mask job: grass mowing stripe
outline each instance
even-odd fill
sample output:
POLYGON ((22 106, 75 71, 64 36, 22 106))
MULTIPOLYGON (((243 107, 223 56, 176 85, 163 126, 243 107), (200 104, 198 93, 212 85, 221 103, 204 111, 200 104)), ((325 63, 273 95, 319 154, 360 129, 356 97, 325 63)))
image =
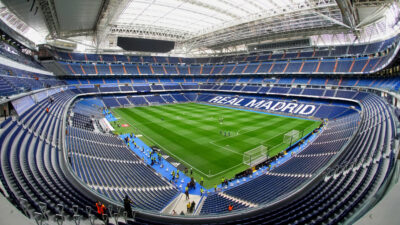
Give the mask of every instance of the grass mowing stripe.
MULTIPOLYGON (((201 136, 208 135, 210 131, 209 129, 204 129, 204 125, 209 121, 205 121, 199 120, 200 121, 188 120, 180 120, 178 119, 174 125, 180 127, 180 128, 184 128, 187 126, 191 126, 196 127, 196 130, 193 130, 193 135, 196 135, 196 133, 200 134, 201 136)), ((154 118, 165 116, 165 115, 160 114, 158 110, 156 111, 154 111, 154 109, 151 109, 152 113, 157 117, 154 118)), ((164 113, 166 113, 172 116, 174 115, 175 111, 168 110, 164 110, 164 113)), ((246 120, 243 124, 249 122, 247 121, 249 119, 245 118, 246 120)), ((227 127, 229 128, 224 128, 227 129, 233 129, 235 128, 227 127)), ((215 124, 216 120, 215 123, 213 120, 212 124, 215 124)), ((242 124, 238 124, 238 125, 242 125, 242 124)))
MULTIPOLYGON (((228 144, 231 142, 236 142, 237 144, 237 149, 242 149, 242 152, 245 151, 249 150, 261 145, 265 145, 270 139, 269 137, 270 137, 276 134, 280 130, 276 130, 276 127, 282 127, 283 123, 286 126, 292 127, 290 124, 298 121, 289 121, 289 124, 285 121, 280 120, 276 122, 256 129, 245 132, 237 136, 236 136, 218 141, 214 143, 218 145, 223 146, 228 144)), ((283 136, 283 133, 280 133, 281 136, 283 136)))
POLYGON ((136 126, 145 137, 141 138, 149 145, 157 145, 187 166, 195 167, 194 177, 198 180, 202 175, 205 179, 205 187, 209 188, 220 181, 221 177, 231 177, 247 168, 242 162, 244 152, 263 144, 270 148, 269 155, 275 155, 285 149, 287 145, 282 143, 284 134, 294 129, 301 130, 311 130, 318 126, 319 122, 252 112, 193 103, 176 104, 118 109, 113 109, 121 118, 121 122, 127 121, 133 128, 116 128, 116 132, 132 132, 136 126), (230 137, 225 136, 225 131, 231 135, 230 137), (219 122, 219 118, 223 118, 223 123, 219 122))
MULTIPOLYGON (((195 150, 191 152, 191 157, 195 158, 197 163, 197 164, 192 165, 196 168, 198 168, 199 164, 201 164, 203 160, 207 157, 212 149, 208 149, 208 153, 207 151, 195 151, 198 149, 204 149, 204 147, 200 146, 183 136, 171 130, 172 131, 168 131, 169 135, 167 136, 175 136, 175 138, 179 139, 179 141, 180 145, 183 145, 184 147, 180 146, 171 146, 171 147, 175 147, 175 151, 181 154, 187 153, 187 148, 185 146, 187 146, 191 147, 190 149, 194 149, 195 150), (201 157, 199 158, 196 157, 200 155, 201 157)), ((163 130, 158 127, 158 124, 150 124, 152 125, 146 124, 148 125, 144 129, 140 129, 144 131, 147 129, 158 130, 163 130)), ((231 160, 229 161, 236 164, 241 162, 239 161, 241 160, 238 161, 231 158, 233 157, 226 153, 220 152, 220 154, 225 155, 226 158, 231 160)), ((214 171, 222 169, 218 164, 215 165, 209 168, 213 170, 214 171)), ((140 117, 142 116, 138 114, 133 115, 140 120, 139 121, 145 120, 146 119, 140 117)), ((167 144, 165 145, 172 145, 176 144, 175 142, 171 143, 168 143, 170 139, 168 140, 164 140, 167 144)), ((159 136, 160 140, 157 139, 157 143, 164 139, 164 137, 160 137, 159 136)), ((218 151, 220 149, 214 149, 214 151, 218 151)), ((200 165, 201 168, 204 165, 200 165)), ((161 147, 165 146, 163 144, 161 147)), ((203 170, 199 169, 197 169, 201 171, 203 170)), ((206 163, 207 165, 207 162, 203 162, 206 163)))
MULTIPOLYGON (((167 133, 168 135, 158 137, 161 139, 156 141, 162 145, 159 147, 169 146, 174 147, 176 153, 177 151, 179 154, 176 154, 182 161, 187 161, 183 159, 178 155, 181 154, 187 154, 187 149, 193 149, 190 153, 192 157, 197 158, 196 163, 195 164, 191 163, 194 167, 201 171, 198 164, 202 164, 205 158, 209 158, 207 156, 212 149, 208 149, 208 153, 204 151, 200 151, 205 148, 204 147, 191 139, 186 137, 175 131, 179 129, 170 130, 166 130, 157 123, 147 124, 146 127, 140 127, 141 130, 145 131, 149 129, 153 132, 156 131, 161 131, 167 133), (173 140, 177 140, 178 139, 181 146, 177 145, 173 140), (162 140, 167 144, 161 144, 160 140, 162 140)), ((141 121, 142 120, 146 121, 146 118, 143 117, 143 115, 135 114, 133 115, 141 121)), ((210 168, 214 170, 220 169, 221 165, 217 164, 210 168)), ((225 153, 226 154, 222 154, 229 159, 233 157, 229 154, 225 153)), ((232 158, 232 162, 234 162, 232 158)), ((166 148, 169 149, 171 148, 166 148)))
MULTIPOLYGON (((170 124, 172 129, 168 129, 164 126, 167 130, 173 132, 170 130, 177 130, 176 128, 182 129, 187 134, 189 133, 195 137, 198 136, 200 137, 208 134, 209 132, 208 130, 204 129, 203 130, 202 123, 194 120, 190 120, 184 119, 186 120, 178 119, 174 119, 176 120, 171 120, 166 123, 170 124), (191 126, 196 127, 196 130, 192 129, 190 130, 184 128, 186 128, 191 126), (172 122, 174 123, 169 123, 172 122)), ((155 121, 165 116, 170 118, 174 116, 174 114, 169 112, 168 110, 165 110, 163 115, 160 112, 153 109, 151 109, 148 113, 153 119, 155 121)), ((163 120, 160 123, 164 124, 163 120)), ((157 123, 159 122, 154 122, 157 123)))
MULTIPOLYGON (((164 148, 164 146, 157 143, 157 141, 156 141, 151 137, 146 136, 146 138, 147 138, 152 142, 150 143, 156 144, 163 148, 168 152, 169 152, 168 149, 169 148, 164 148)), ((174 153, 170 152, 170 154, 174 155, 172 156, 180 160, 181 161, 183 161, 188 165, 191 165, 187 162, 185 162, 186 161, 180 159, 178 155, 177 157, 174 153)), ((205 174, 200 171, 200 173, 201 173, 205 176, 207 176, 207 174, 205 174)), ((143 128, 143 127, 139 129, 141 130, 142 132, 143 130, 142 131, 143 128)), ((196 166, 195 168, 194 166, 193 168, 197 170, 196 166)), ((119 113, 124 114, 123 112, 119 112, 119 113)), ((127 122, 130 123, 132 126, 132 123, 131 122, 127 122)), ((162 139, 162 137, 158 137, 161 139, 162 139)))
MULTIPOLYGON (((264 129, 267 128, 262 126, 258 128, 251 131, 246 132, 248 133, 252 132, 251 133, 250 135, 245 133, 243 133, 234 137, 228 137, 220 139, 223 140, 232 138, 238 139, 239 144, 240 143, 240 139, 246 138, 246 136, 254 138, 258 137, 256 135, 262 136, 263 137, 259 139, 261 140, 267 136, 259 131, 264 129), (240 137, 244 135, 245 135, 245 137, 240 137)), ((238 152, 233 149, 227 147, 222 145, 217 144, 218 141, 213 141, 209 143, 216 145, 234 153, 241 155, 242 155, 241 151, 238 152)), ((183 121, 178 121, 176 125, 182 128, 183 128, 187 125, 194 125, 186 122, 190 120, 185 120, 183 121), (180 122, 184 122, 181 125, 180 122)), ((276 124, 283 121, 279 120, 278 121, 269 125, 268 128, 275 127, 279 127, 277 126, 282 124, 276 124)), ((236 125, 244 125, 248 122, 249 118, 243 117, 246 119, 241 123, 236 125)), ((249 145, 246 143, 248 150, 258 146, 259 145, 253 146, 255 145, 249 145)), ((199 121, 197 128, 198 129, 202 129, 201 123, 199 121)), ((204 131, 206 132, 201 132, 201 135, 207 135, 209 131, 204 131)), ((168 110, 167 110, 163 112, 169 113, 168 110)), ((161 114, 156 115, 161 117, 161 114)), ((200 130, 196 130, 197 132, 200 130)), ((194 131, 191 133, 195 133, 194 131)), ((231 140, 228 141, 231 142, 231 140)), ((243 148, 246 149, 246 148, 247 147, 243 148)))

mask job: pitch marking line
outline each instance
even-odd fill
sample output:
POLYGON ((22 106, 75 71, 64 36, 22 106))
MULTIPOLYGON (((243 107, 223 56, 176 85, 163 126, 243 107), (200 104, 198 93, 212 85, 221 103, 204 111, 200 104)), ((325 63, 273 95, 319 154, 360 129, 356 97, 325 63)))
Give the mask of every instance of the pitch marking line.
POLYGON ((235 154, 237 154, 241 156, 243 156, 243 154, 239 153, 224 146, 221 146, 212 142, 208 142, 211 144, 216 146, 220 148, 222 148, 231 152, 235 154))
MULTIPOLYGON (((156 144, 163 148, 163 150, 167 151, 167 152, 175 158, 183 162, 187 165, 194 169, 204 176, 207 177, 213 177, 211 176, 210 176, 204 173, 200 170, 193 166, 187 162, 183 160, 179 157, 174 154, 168 150, 168 149, 161 145, 153 139, 151 137, 143 135, 143 136, 147 138, 156 144)), ((131 126, 136 128, 141 131, 141 129, 137 126, 132 125, 132 123, 128 122, 131 126)), ((114 113, 118 114, 117 112, 114 113)))
POLYGON ((230 168, 224 170, 215 174, 208 176, 209 177, 214 177, 218 175, 222 174, 228 171, 243 165, 243 163, 241 163, 237 165, 230 168))
MULTIPOLYGON (((161 147, 171 155, 188 165, 203 175, 209 178, 211 178, 230 170, 238 167, 243 165, 243 163, 239 163, 238 165, 232 167, 219 172, 215 174, 209 175, 206 174, 200 170, 183 160, 179 157, 174 154, 168 150, 168 149, 161 145, 152 138, 148 136, 144 136, 146 137, 161 147)), ((243 154, 239 153, 224 147, 221 148, 223 148, 228 150, 236 154, 243 156, 243 154)), ((137 126, 133 126, 130 122, 128 122, 132 127, 136 127, 138 130, 142 130, 137 126)), ((210 143, 219 147, 222 147, 218 145, 214 143, 210 143)), ((145 124, 156 123, 154 122, 150 122, 148 123, 143 123, 145 124)), ((114 113, 118 114, 117 112, 114 113)))
MULTIPOLYGON (((175 158, 176 158, 197 171, 204 176, 208 178, 211 178, 230 170, 238 167, 242 165, 244 164, 242 163, 241 163, 237 165, 230 168, 224 170, 212 175, 208 175, 190 164, 184 160, 174 154, 168 150, 168 149, 161 145, 156 141, 152 138, 146 135, 141 135, 147 138, 161 147, 171 155, 175 158)), ((208 143, 215 145, 215 146, 223 148, 232 152, 243 156, 243 154, 239 153, 225 147, 220 146, 212 142, 216 142, 216 141, 212 141, 208 143)), ((259 144, 266 144, 264 143, 278 136, 283 134, 284 133, 280 133, 268 139, 261 143, 259 144)), ((138 126, 134 126, 131 122, 127 121, 132 127, 137 129, 141 131, 141 130, 138 126)), ((235 137, 252 131, 256 130, 255 128, 254 130, 250 130, 238 135, 234 136, 235 137)), ((271 148, 272 149, 276 148, 277 146, 282 144, 283 143, 276 145, 271 148)), ((233 137, 228 137, 223 139, 217 140, 218 141, 223 140, 228 138, 232 138, 233 137)), ((118 114, 119 115, 120 114, 114 111, 114 113, 118 114)), ((153 123, 155 122, 151 122, 148 124, 153 123)))
MULTIPOLYGON (((244 134, 254 131, 258 129, 259 129, 261 128, 256 128, 251 130, 250 130, 234 136, 231 136, 227 137, 212 141, 208 142, 210 143, 219 146, 213 142, 218 142, 224 140, 232 138, 235 138, 244 134)), ((233 130, 232 133, 234 133, 233 130)))
MULTIPOLYGON (((224 140, 231 138, 232 138, 232 137, 228 137, 226 138, 225 138, 214 141, 209 142, 209 143, 219 147, 224 148, 230 151, 234 151, 223 146, 221 146, 215 143, 216 142, 224 140)), ((281 132, 283 133, 280 133, 261 142, 258 144, 262 145, 267 144, 265 143, 272 139, 283 134, 285 132, 281 132)), ((234 136, 233 137, 236 137, 241 135, 252 131, 253 131, 258 129, 253 129, 255 130, 251 130, 238 135, 234 136)), ((237 154, 243 155, 245 153, 243 153, 233 152, 237 154)), ((275 147, 278 145, 274 146, 275 147)), ((249 150, 251 150, 250 148, 249 150)), ((247 149, 246 151, 248 151, 247 149)))

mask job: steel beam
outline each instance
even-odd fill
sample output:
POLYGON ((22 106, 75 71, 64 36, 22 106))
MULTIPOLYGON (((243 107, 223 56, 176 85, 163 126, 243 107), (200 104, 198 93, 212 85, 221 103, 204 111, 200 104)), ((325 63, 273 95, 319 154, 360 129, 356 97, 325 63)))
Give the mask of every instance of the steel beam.
POLYGON ((350 27, 353 30, 355 30, 357 25, 359 24, 359 20, 358 15, 356 11, 356 9, 351 0, 336 0, 338 6, 342 14, 343 19, 343 23, 350 27))
POLYGON ((55 7, 54 0, 39 0, 39 4, 41 9, 42 10, 46 25, 49 31, 49 35, 54 38, 56 38, 59 31, 59 23, 56 10, 55 7))

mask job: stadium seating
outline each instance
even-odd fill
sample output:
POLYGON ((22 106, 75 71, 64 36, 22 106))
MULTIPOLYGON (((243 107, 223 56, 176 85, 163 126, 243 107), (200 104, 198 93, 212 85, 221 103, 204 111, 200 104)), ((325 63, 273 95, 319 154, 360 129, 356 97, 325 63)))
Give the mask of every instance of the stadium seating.
POLYGON ((249 207, 237 201, 234 201, 217 194, 213 195, 209 196, 202 206, 200 214, 215 214, 222 213, 226 212, 227 208, 231 204, 235 210, 238 210, 249 207))
MULTIPOLYGON (((48 91, 54 101, 32 94, 35 104, 24 112, 4 120, 0 125, 0 179, 10 200, 20 210, 32 215, 36 212, 46 216, 67 215, 71 217, 81 215, 86 218, 95 211, 94 202, 99 199, 119 208, 126 194, 133 200, 132 204, 138 211, 157 215, 180 194, 180 190, 146 164, 117 136, 102 133, 98 131, 97 119, 102 118, 103 107, 138 106, 185 102, 197 102, 230 105, 223 102, 209 102, 215 98, 243 98, 238 107, 256 110, 263 110, 255 102, 279 102, 283 104, 309 105, 313 107, 312 113, 303 116, 299 113, 269 109, 264 111, 316 120, 325 119, 323 128, 313 133, 312 140, 283 163, 262 169, 262 174, 246 182, 232 183, 220 192, 209 193, 204 197, 197 211, 201 217, 193 217, 194 220, 209 217, 208 224, 218 223, 213 214, 223 215, 227 212, 227 205, 232 204, 236 212, 251 216, 226 218, 226 224, 335 224, 342 223, 383 187, 395 165, 396 155, 393 150, 397 127, 392 109, 385 99, 374 94, 357 90, 351 87, 383 88, 389 90, 399 90, 400 78, 357 77, 306 75, 312 73, 322 73, 359 74, 373 71, 390 60, 392 46, 399 41, 397 37, 385 41, 367 44, 329 47, 318 49, 215 57, 187 58, 156 56, 135 56, 55 52, 61 66, 71 76, 62 80, 49 76, 20 70, 6 66, 0 66, 0 96, 10 96, 24 92, 69 84, 68 88, 56 92, 48 91), (251 207, 258 211, 257 215, 251 213, 251 207), (288 74, 304 74, 300 76, 285 76, 288 74)), ((13 60, 43 69, 37 62, 24 55, 10 56, 3 42, 0 46, 0 54, 13 60)), ((158 224, 149 216, 138 215, 134 224, 158 224)), ((184 221, 177 217, 176 224, 184 221)))
POLYGON ((78 190, 67 180, 61 167, 60 156, 61 152, 58 147, 61 140, 61 134, 60 129, 61 123, 59 119, 65 109, 65 103, 75 95, 71 92, 61 92, 54 95, 54 104, 45 99, 24 113, 16 120, 12 120, 4 125, 5 132, 0 135, 1 149, 1 160, 2 164, 0 178, 7 192, 15 201, 20 203, 24 210, 41 213, 45 215, 52 214, 62 214, 63 212, 71 216, 77 213, 87 216, 86 207, 92 210, 94 209, 94 202, 84 195, 78 190), (44 109, 47 107, 50 109, 48 114, 44 109), (74 211, 74 204, 76 207, 77 212, 74 211))
POLYGON ((121 106, 130 105, 129 100, 128 102, 127 98, 123 97, 117 97, 116 99, 119 103, 121 106))
POLYGON ((263 175, 255 179, 243 184, 229 190, 225 192, 227 195, 254 203, 265 203, 273 200, 281 195, 288 193, 296 188, 303 182, 308 178, 300 177, 294 177, 274 175, 263 175))
MULTIPOLYGON (((237 91, 257 93, 306 95, 319 96, 323 95, 362 100, 363 108, 369 112, 364 115, 364 119, 360 118, 359 114, 345 106, 338 105, 337 111, 331 110, 332 105, 320 105, 313 116, 324 118, 334 117, 339 119, 329 121, 325 128, 309 146, 282 165, 253 180, 225 191, 228 196, 256 204, 262 204, 280 199, 285 195, 297 190, 299 185, 303 185, 328 164, 332 158, 337 155, 344 160, 337 161, 346 165, 352 162, 367 162, 370 156, 380 160, 378 164, 373 163, 364 169, 345 175, 341 175, 335 179, 331 178, 332 184, 325 181, 310 191, 311 195, 324 187, 338 188, 336 185, 345 183, 351 186, 343 186, 340 193, 354 193, 355 189, 351 185, 352 180, 363 177, 364 186, 359 186, 360 190, 369 190, 378 183, 382 181, 381 177, 392 163, 392 158, 385 158, 390 152, 386 149, 374 148, 379 143, 373 140, 374 135, 379 135, 382 143, 389 141, 394 134, 393 120, 387 112, 389 108, 376 95, 351 91, 334 90, 328 95, 329 90, 276 87, 272 88, 248 85, 243 87, 239 85, 237 91), (342 147, 346 144, 359 125, 361 129, 368 130, 368 133, 355 135, 358 141, 353 145, 364 145, 364 147, 353 147, 339 155, 342 147), (377 119, 371 115, 382 114, 379 124, 365 118, 377 119), (363 149, 363 152, 355 151, 350 149, 363 149), (348 177, 349 181, 345 182, 344 176, 348 177), (365 174, 371 172, 371 177, 365 174)), ((72 120, 72 126, 68 127, 67 145, 69 149, 72 167, 75 173, 79 177, 101 195, 119 201, 127 194, 133 199, 136 207, 149 210, 161 210, 177 195, 178 191, 168 183, 139 161, 125 146, 122 141, 115 137, 92 132, 93 128, 88 128, 85 124, 91 123, 90 111, 84 106, 80 111, 75 111, 72 120), (164 187, 153 191, 140 191, 124 187, 143 187, 147 188, 164 187), (121 171, 117 176, 107 172, 112 168, 121 171), (124 174, 124 171, 141 171, 137 173, 124 174), (155 177, 149 180, 143 177, 155 177), (100 177, 99 171, 104 171, 100 177), (158 196, 156 202, 153 196, 158 196), (126 176, 132 177, 127 181, 126 176)), ((170 94, 120 97, 103 97, 103 101, 107 107, 118 106, 124 104, 144 105, 152 103, 199 101, 206 101, 216 95, 212 93, 208 94, 187 93, 183 94, 174 93, 170 94)), ((32 183, 30 187, 24 179, 19 179, 23 174, 16 170, 12 172, 21 186, 16 196, 25 196, 31 203, 37 212, 41 208, 32 202, 45 201, 54 214, 58 213, 56 205, 52 202, 59 200, 46 194, 41 182, 32 183), (33 198, 28 192, 27 188, 34 189, 33 198)), ((60 122, 45 113, 42 107, 49 102, 44 100, 28 112, 40 115, 37 122, 22 116, 21 123, 41 132, 45 135, 57 132, 56 136, 48 136, 52 141, 58 140, 60 122)), ((216 194, 207 197, 201 210, 201 214, 224 213, 223 207, 228 204, 234 204, 235 209, 239 210, 248 206, 220 195, 216 194)), ((2 141, 27 135, 27 141, 45 146, 46 152, 54 147, 48 144, 40 144, 41 140, 34 136, 30 139, 29 135, 30 131, 26 130, 15 121, 8 121, 3 127, 12 132, 2 134, 2 141)), ((64 110, 62 105, 75 94, 75 90, 87 93, 84 89, 92 89, 97 92, 93 87, 87 88, 83 87, 65 92, 56 94, 56 101, 49 111, 59 114, 64 110)), ((210 91, 214 90, 221 91, 232 90, 238 86, 222 85, 197 85, 190 82, 188 89, 197 88, 210 91)), ((321 214, 325 221, 339 221, 344 212, 332 214, 330 207, 321 205, 316 207, 323 207, 321 214)), ((176 88, 182 90, 185 85, 166 84, 157 86, 156 91, 176 88)), ((8 164, 5 160, 3 171, 5 183, 10 183, 10 169, 6 170, 8 164)), ((345 203, 351 205, 356 203, 353 198, 345 198, 345 203)), ((302 219, 301 215, 293 214, 290 221, 302 219)), ((313 213, 307 221, 315 220, 320 218, 313 213)), ((287 84, 294 81, 281 79, 280 84, 287 84)), ((78 203, 82 208, 89 200, 78 203)), ((301 83, 310 81, 305 80, 297 79, 301 83)), ((362 198, 366 195, 360 195, 356 199, 362 198)), ((7 141, 3 146, 10 146, 7 141)), ((89 101, 86 106, 94 104, 89 101)), ((12 186, 13 191, 18 186, 12 186)), ((74 194, 80 194, 74 189, 74 194)), ((100 108, 102 104, 96 103, 100 108)), ((3 147, 4 151, 9 148, 3 147)), ((330 195, 326 194, 328 200, 330 195)))
POLYGON ((20 63, 34 67, 39 69, 43 69, 42 65, 40 65, 40 63, 34 60, 31 56, 24 53, 18 48, 13 46, 12 45, 1 40, 0 43, 0 54, 6 58, 13 60, 20 63))
POLYGON ((83 129, 92 130, 93 132, 94 128, 91 118, 90 117, 90 116, 85 115, 78 113, 74 113, 74 115, 72 117, 72 124, 74 127, 78 127, 83 129))
POLYGON ((69 134, 67 138, 67 146, 71 159, 71 164, 77 176, 90 186, 95 186, 97 191, 119 202, 127 195, 134 201, 135 206, 143 209, 154 210, 161 210, 175 197, 178 192, 176 188, 158 176, 136 157, 132 151, 128 149, 121 139, 109 135, 99 134, 75 128, 69 127, 69 134))
MULTIPOLYGON (((65 61, 92 62, 125 62, 138 63, 161 64, 175 64, 183 62, 187 64, 217 64, 241 62, 259 62, 268 60, 314 58, 356 55, 370 54, 384 51, 395 43, 398 39, 398 37, 394 37, 387 40, 368 44, 363 44, 343 46, 332 46, 331 49, 316 49, 315 52, 307 50, 297 52, 279 53, 272 54, 264 53, 257 53, 256 55, 244 56, 246 55, 237 56, 205 58, 188 58, 166 57, 161 57, 157 56, 153 57, 143 56, 104 55, 89 54, 73 53, 67 53, 59 51, 55 53, 58 58, 65 61)), ((237 70, 244 69, 241 65, 237 70)), ((160 71, 162 75, 164 73, 160 71)))
POLYGON ((282 74, 300 73, 304 74, 317 73, 367 73, 375 70, 387 63, 393 51, 389 51, 389 54, 385 51, 396 43, 399 37, 394 37, 384 41, 367 44, 342 46, 333 46, 329 49, 315 49, 314 52, 307 50, 295 52, 269 54, 261 53, 249 56, 202 58, 191 58, 132 56, 128 57, 120 55, 95 55, 86 54, 86 58, 79 53, 72 53, 56 52, 57 57, 61 65, 69 75, 83 75, 92 74, 111 75, 115 74, 120 75, 124 74, 135 75, 206 75, 233 74, 237 75, 244 74, 258 74, 273 73, 282 74), (371 56, 372 53, 385 52, 382 56, 371 56), (87 64, 87 62, 95 62, 95 64, 87 64), (180 65, 183 61, 187 65, 180 65), (112 64, 104 64, 105 61, 112 64))
POLYGON ((131 97, 129 96, 127 97, 129 101, 130 101, 132 105, 147 105, 149 104, 147 100, 144 97, 140 96, 133 96, 131 97))
POLYGON ((18 93, 18 91, 12 86, 10 84, 7 80, 2 77, 4 76, 0 76, 0 92, 1 96, 8 96, 18 93))
POLYGON ((100 118, 102 117, 102 113, 100 109, 104 107, 104 105, 102 101, 96 98, 92 99, 85 99, 78 102, 74 105, 72 111, 75 113, 73 114, 77 113, 88 117, 93 116, 96 118, 100 118))
POLYGON ((117 107, 121 106, 119 102, 113 97, 104 97, 103 100, 105 106, 110 108, 113 107, 117 107))
MULTIPOLYGON (((253 203, 268 202, 276 202, 283 199, 290 194, 290 190, 302 187, 301 183, 309 187, 302 189, 308 193, 281 207, 275 205, 249 217, 225 221, 226 224, 235 223, 246 224, 258 221, 264 224, 321 223, 328 223, 335 224, 340 222, 354 210, 356 206, 362 203, 363 199, 368 198, 370 192, 377 189, 388 175, 394 164, 394 155, 388 145, 394 134, 394 122, 392 117, 387 113, 389 109, 387 105, 376 96, 369 94, 364 94, 362 98, 364 106, 368 112, 363 119, 356 112, 343 117, 338 120, 329 122, 327 127, 314 143, 312 148, 308 147, 292 159, 275 169, 255 179, 226 191, 224 196, 217 194, 207 197, 200 213, 225 213, 227 205, 245 201, 253 203), (321 149, 321 143, 327 143, 331 140, 339 140, 344 137, 348 140, 350 132, 354 134, 354 141, 343 150, 339 149, 343 154, 338 155, 338 164, 331 164, 330 172, 326 177, 315 182, 307 182, 308 178, 297 172, 298 168, 288 173, 286 164, 292 166, 305 159, 304 164, 316 157, 333 154, 330 144, 321 149), (387 143, 381 147, 377 149, 378 142, 387 143), (375 123, 374 120, 378 120, 383 123, 375 123), (356 132, 357 127, 362 132, 356 132), (380 116, 374 116, 377 112, 380 116), (379 136, 379 141, 375 138, 379 136), (213 207, 214 203, 218 207, 213 207), (237 201, 230 199, 238 199, 237 201)), ((149 222, 149 219, 139 219, 138 222, 149 222)), ((243 206, 235 204, 239 209, 243 206)), ((311 167, 316 166, 311 163, 311 167)))
MULTIPOLYGON (((346 87, 350 86, 383 88, 383 89, 394 90, 398 90, 400 86, 400 80, 396 78, 343 78, 339 79, 335 78, 325 78, 317 77, 289 79, 284 77, 279 79, 269 79, 242 77, 234 79, 240 81, 249 81, 246 83, 257 84, 280 84, 276 86, 295 85, 307 85, 328 86, 332 85, 346 87)), ((194 78, 194 82, 187 78, 181 83, 171 83, 171 78, 160 78, 155 82, 149 83, 152 85, 148 86, 147 84, 150 79, 136 78, 129 78, 131 79, 123 78, 118 78, 113 81, 107 80, 107 84, 104 84, 103 79, 89 79, 90 84, 103 84, 101 88, 106 87, 109 82, 115 91, 118 85, 120 91, 132 91, 132 85, 137 87, 134 89, 143 92, 148 92, 152 90, 165 90, 198 89, 198 83, 213 83, 217 81, 212 78, 194 78)), ((89 81, 86 79, 69 79, 60 82, 56 81, 58 86, 59 85, 67 83, 71 85, 77 85, 81 88, 94 88, 94 85, 86 85, 89 81)), ((228 79, 220 78, 218 82, 228 83, 228 79)), ((240 90, 244 86, 236 86, 231 90, 240 90)), ((261 87, 262 90, 269 87, 261 87)), ((87 89, 87 91, 93 91, 93 89, 87 89)), ((247 87, 251 89, 252 87, 247 87)))
POLYGON ((145 96, 145 97, 149 103, 152 103, 161 104, 166 102, 158 95, 149 95, 145 96))
MULTIPOLYGON (((21 76, 26 73, 20 70, 14 69, 11 75, 0 75, 0 92, 2 96, 8 96, 20 93, 41 89, 57 86, 61 86, 66 84, 65 82, 57 79, 53 77, 45 76, 37 76, 32 74, 33 77, 28 77, 31 75, 27 75, 21 76)), ((0 71, 5 70, 9 67, 4 66, 0 66, 0 71)))
MULTIPOLYGON (((190 71, 191 65, 169 66, 134 64, 114 64, 110 65, 97 63, 95 66, 98 72, 95 74, 107 75, 111 75, 115 74, 120 75, 124 74, 135 75, 141 74, 160 75, 208 75, 231 74, 237 75, 250 73, 259 74, 271 73, 282 74, 296 74, 300 73, 304 74, 315 73, 332 73, 336 72, 345 73, 366 73, 371 72, 382 64, 387 63, 388 57, 382 57, 384 56, 375 58, 359 57, 355 59, 353 58, 343 58, 335 59, 329 58, 305 60, 301 61, 296 60, 288 61, 273 61, 261 62, 256 65, 249 66, 232 64, 220 65, 203 65, 201 69, 197 68, 190 71)), ((69 75, 88 75, 89 73, 82 69, 86 65, 78 62, 68 62, 58 61, 69 75)), ((92 74, 94 70, 87 70, 92 74)))

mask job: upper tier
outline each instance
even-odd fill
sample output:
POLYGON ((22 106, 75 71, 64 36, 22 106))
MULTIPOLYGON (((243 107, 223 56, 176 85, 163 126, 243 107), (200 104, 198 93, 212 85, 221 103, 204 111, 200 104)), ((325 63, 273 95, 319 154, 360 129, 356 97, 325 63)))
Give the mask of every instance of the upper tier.
POLYGON ((33 57, 26 54, 21 51, 20 49, 13 46, 5 42, 0 40, 0 55, 1 55, 14 61, 39 69, 43 70, 44 68, 36 61, 35 61, 33 57))
POLYGON ((399 35, 384 41, 367 44, 324 47, 311 49, 295 50, 288 50, 283 53, 261 52, 263 53, 236 55, 231 56, 215 57, 189 58, 177 57, 151 56, 133 56, 121 55, 99 54, 70 53, 62 52, 55 52, 55 56, 60 60, 81 62, 99 62, 114 63, 118 62, 123 63, 139 63, 162 64, 204 64, 248 62, 259 62, 273 60, 301 59, 308 58, 337 57, 343 57, 369 55, 384 51, 394 46, 399 39, 399 35))
POLYGON ((226 64, 176 65, 129 63, 92 63, 70 62, 59 62, 68 75, 231 75, 254 74, 320 74, 329 73, 352 74, 357 73, 361 74, 369 73, 380 70, 389 64, 392 59, 392 54, 378 57, 339 58, 309 59, 281 60, 262 62, 247 62, 226 64))

